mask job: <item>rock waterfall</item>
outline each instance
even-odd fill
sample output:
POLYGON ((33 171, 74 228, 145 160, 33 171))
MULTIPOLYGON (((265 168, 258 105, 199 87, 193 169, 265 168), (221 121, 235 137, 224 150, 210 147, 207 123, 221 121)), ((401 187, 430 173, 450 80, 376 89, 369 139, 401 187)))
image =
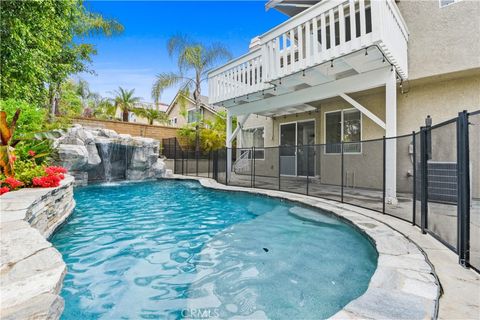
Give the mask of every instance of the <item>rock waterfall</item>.
POLYGON ((118 134, 112 130, 100 128, 89 128, 75 125, 64 132, 60 132, 60 137, 54 140, 54 145, 57 149, 59 154, 59 164, 67 168, 70 174, 75 176, 77 185, 85 185, 91 182, 106 182, 122 180, 141 180, 159 178, 171 173, 170 170, 165 170, 165 165, 159 157, 160 142, 151 138, 135 137, 125 134, 118 134))

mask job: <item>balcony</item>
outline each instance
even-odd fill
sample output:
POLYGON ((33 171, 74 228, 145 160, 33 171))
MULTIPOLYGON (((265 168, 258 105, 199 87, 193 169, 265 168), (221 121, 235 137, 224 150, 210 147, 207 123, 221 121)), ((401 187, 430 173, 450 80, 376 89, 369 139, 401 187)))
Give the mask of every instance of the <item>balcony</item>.
POLYGON ((248 53, 214 70, 209 73, 209 103, 221 104, 226 107, 254 101, 307 87, 314 86, 340 79, 352 75, 362 73, 381 68, 389 64, 396 70, 399 79, 408 79, 407 53, 408 31, 405 23, 394 1, 390 0, 369 1, 365 0, 347 0, 343 1, 325 0, 298 14, 256 39, 248 53))

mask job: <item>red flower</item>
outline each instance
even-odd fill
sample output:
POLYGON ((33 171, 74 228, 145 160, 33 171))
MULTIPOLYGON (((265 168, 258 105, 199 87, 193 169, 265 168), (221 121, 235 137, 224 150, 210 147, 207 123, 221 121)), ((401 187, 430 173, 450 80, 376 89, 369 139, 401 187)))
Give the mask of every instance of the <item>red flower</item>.
POLYGON ((68 171, 64 168, 59 166, 50 166, 45 168, 45 173, 47 174, 46 176, 38 177, 33 178, 32 181, 33 186, 38 187, 46 188, 53 187, 57 187, 60 185, 60 181, 65 178, 64 174, 68 171))
POLYGON ((0 187, 0 195, 2 195, 10 191, 11 190, 7 187, 0 187))
POLYGON ((32 181, 33 185, 37 187, 47 188, 52 187, 58 187, 60 183, 61 177, 57 175, 47 175, 49 176, 37 177, 33 178, 32 181))
POLYGON ((10 185, 11 189, 15 189, 23 185, 24 184, 20 181, 19 181, 12 177, 8 177, 4 180, 4 184, 5 183, 9 185, 10 185))
POLYGON ((64 176, 62 175, 68 172, 67 171, 65 168, 58 166, 50 166, 45 168, 45 171, 47 175, 60 175, 64 176))
POLYGON ((29 156, 34 157, 36 154, 36 152, 32 150, 29 150, 28 152, 29 156))
POLYGON ((17 157, 14 155, 10 155, 9 159, 10 157, 9 161, 12 162, 12 163, 16 161, 17 157))

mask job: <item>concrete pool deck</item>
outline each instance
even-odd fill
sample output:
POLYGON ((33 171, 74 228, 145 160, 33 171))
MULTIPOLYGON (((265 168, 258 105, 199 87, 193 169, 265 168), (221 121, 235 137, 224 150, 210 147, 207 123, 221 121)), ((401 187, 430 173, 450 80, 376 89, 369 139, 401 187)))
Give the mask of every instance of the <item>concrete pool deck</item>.
MULTIPOLYGON (((379 319, 406 318, 410 319, 419 318, 461 319, 478 319, 480 314, 480 275, 472 270, 461 267, 458 263, 458 257, 449 249, 431 236, 422 234, 418 228, 402 220, 370 210, 360 208, 355 206, 298 194, 280 191, 229 186, 218 183, 213 179, 174 175, 172 179, 199 181, 205 187, 228 191, 242 191, 290 200, 331 212, 340 217, 350 221, 375 241, 379 255, 378 267, 365 294, 350 303, 332 318, 338 319, 359 318, 375 318, 379 319)), ((314 216, 304 218, 315 220, 314 216)))

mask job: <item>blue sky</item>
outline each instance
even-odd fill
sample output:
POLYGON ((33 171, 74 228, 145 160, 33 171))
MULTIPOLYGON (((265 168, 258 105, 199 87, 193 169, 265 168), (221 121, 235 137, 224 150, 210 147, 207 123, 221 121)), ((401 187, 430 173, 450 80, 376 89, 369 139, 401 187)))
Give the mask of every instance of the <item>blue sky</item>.
MULTIPOLYGON (((146 101, 151 101, 150 92, 156 73, 177 70, 175 61, 168 56, 166 44, 169 37, 179 33, 185 34, 204 43, 220 42, 226 45, 235 58, 247 52, 250 40, 255 36, 264 33, 288 18, 275 10, 265 11, 265 1, 87 1, 86 6, 92 11, 100 13, 105 17, 118 19, 126 28, 123 34, 109 38, 99 37, 87 39, 87 41, 96 45, 98 53, 93 59, 91 67, 97 75, 85 74, 77 75, 89 82, 91 90, 99 93, 104 96, 110 96, 112 91, 120 86, 130 89, 134 88, 137 96, 141 97, 146 101)), ((161 98, 162 102, 169 103, 176 93, 175 89, 165 91, 161 98)), ((203 88, 203 94, 207 94, 206 88, 203 88)))

